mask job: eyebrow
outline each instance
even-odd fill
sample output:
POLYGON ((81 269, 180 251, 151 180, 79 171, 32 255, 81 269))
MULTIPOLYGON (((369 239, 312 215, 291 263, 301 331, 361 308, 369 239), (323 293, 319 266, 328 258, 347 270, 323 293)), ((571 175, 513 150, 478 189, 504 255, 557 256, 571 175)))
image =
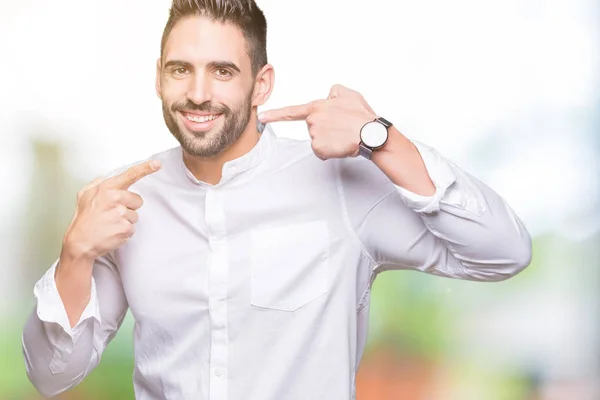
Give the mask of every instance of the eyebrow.
MULTIPOLYGON (((208 63, 207 67, 210 68, 217 69, 221 68, 226 69, 231 69, 236 71, 239 73, 241 72, 240 68, 234 63, 229 61, 213 61, 208 63)), ((173 66, 184 67, 188 69, 193 69, 194 67, 190 62, 179 60, 170 60, 165 63, 164 68, 172 67, 173 66)))

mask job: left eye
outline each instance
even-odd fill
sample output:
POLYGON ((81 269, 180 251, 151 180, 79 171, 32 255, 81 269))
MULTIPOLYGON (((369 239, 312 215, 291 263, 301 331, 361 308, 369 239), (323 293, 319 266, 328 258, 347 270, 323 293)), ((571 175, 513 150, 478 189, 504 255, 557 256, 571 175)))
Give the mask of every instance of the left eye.
POLYGON ((223 76, 229 76, 230 74, 230 72, 228 70, 224 69, 219 69, 216 71, 218 75, 223 76))

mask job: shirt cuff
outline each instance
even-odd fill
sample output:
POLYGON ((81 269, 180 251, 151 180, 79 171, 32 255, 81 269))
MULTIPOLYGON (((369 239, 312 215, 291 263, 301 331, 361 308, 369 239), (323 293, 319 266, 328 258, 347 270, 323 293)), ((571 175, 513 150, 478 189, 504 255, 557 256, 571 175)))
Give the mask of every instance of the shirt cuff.
POLYGON ((440 210, 440 201, 444 196, 448 188, 456 181, 456 177, 450 165, 435 149, 417 141, 412 141, 422 157, 424 164, 429 176, 435 187, 435 193, 431 196, 424 196, 417 194, 397 185, 395 185, 401 195, 404 202, 408 207, 419 213, 432 213, 440 210))
MULTIPOLYGON (((85 321, 90 318, 94 318, 100 323, 100 313, 94 279, 92 277, 91 294, 90 299, 79 320, 75 326, 71 328, 68 316, 55 282, 55 273, 59 260, 57 260, 52 266, 36 284, 34 288, 34 295, 37 301, 37 314, 41 321, 46 323, 55 324, 62 328, 62 332, 66 333, 72 345, 85 329, 85 321)), ((58 342, 60 337, 65 337, 53 329, 46 331, 51 332, 55 332, 57 337, 49 338, 51 342, 58 342)))

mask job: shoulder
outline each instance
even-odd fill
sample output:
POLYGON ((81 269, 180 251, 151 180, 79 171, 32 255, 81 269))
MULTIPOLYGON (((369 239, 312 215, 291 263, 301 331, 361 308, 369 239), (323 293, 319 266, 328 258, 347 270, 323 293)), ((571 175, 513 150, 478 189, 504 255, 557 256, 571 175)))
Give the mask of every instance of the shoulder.
POLYGON ((275 137, 275 149, 273 157, 276 164, 280 165, 291 166, 295 164, 300 164, 305 171, 313 174, 328 175, 331 179, 334 175, 341 184, 351 191, 354 189, 361 191, 368 190, 369 186, 375 186, 380 190, 388 191, 391 189, 390 182, 386 175, 371 161, 360 156, 348 158, 338 159, 320 160, 313 152, 310 139, 298 138, 294 138, 287 136, 279 128, 275 137))
POLYGON ((309 165, 316 167, 320 166, 320 161, 313 153, 310 139, 300 138, 289 136, 283 136, 282 132, 286 133, 285 129, 278 129, 276 134, 272 131, 268 133, 273 136, 271 152, 269 156, 270 162, 270 168, 285 168, 296 164, 309 165))
MULTIPOLYGON (((274 135, 274 140, 276 152, 278 156, 308 157, 312 154, 311 142, 309 139, 288 137, 284 136, 274 135)), ((280 132, 278 129, 278 135, 280 132)))

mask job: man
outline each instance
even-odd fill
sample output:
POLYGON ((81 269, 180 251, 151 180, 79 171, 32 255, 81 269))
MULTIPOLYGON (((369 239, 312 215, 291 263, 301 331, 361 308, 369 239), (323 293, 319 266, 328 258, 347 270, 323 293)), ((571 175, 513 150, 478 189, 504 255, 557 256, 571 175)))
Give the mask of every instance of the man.
POLYGON ((371 284, 381 272, 391 269, 412 269, 445 277, 494 282, 514 276, 530 263, 531 243, 525 227, 500 196, 426 145, 407 139, 386 119, 376 113, 359 93, 335 84, 327 98, 258 115, 256 109, 267 101, 274 87, 274 68, 266 62, 266 19, 253 0, 174 0, 163 38, 155 83, 167 126, 181 145, 95 180, 79 192, 75 215, 65 235, 60 257, 34 287, 37 304, 24 329, 23 348, 29 378, 40 392, 50 397, 76 386, 92 371, 130 309, 135 320, 135 391, 137 399, 239 399, 272 400, 295 399, 350 399, 355 397, 355 376, 366 341, 371 284), (284 120, 305 120, 312 140, 302 141, 277 138, 268 123, 284 120))

